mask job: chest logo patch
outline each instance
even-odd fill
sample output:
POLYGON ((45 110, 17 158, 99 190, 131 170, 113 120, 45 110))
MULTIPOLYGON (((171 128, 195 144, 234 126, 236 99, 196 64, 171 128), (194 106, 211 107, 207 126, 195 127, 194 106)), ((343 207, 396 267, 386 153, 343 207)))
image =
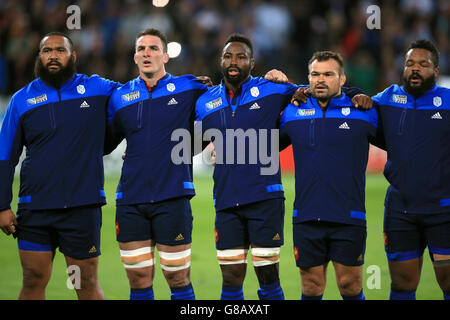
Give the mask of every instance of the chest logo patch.
POLYGON ((442 104, 442 100, 440 96, 435 96, 433 99, 433 105, 437 107, 440 107, 442 104))
POLYGON ((77 86, 77 92, 80 94, 84 94, 86 90, 85 89, 84 85, 81 84, 77 86))
POLYGON ((342 108, 341 111, 344 116, 348 116, 350 113, 350 108, 348 107, 344 108, 342 108))
POLYGON ((258 97, 260 93, 258 87, 252 87, 250 90, 251 95, 254 97, 258 97))

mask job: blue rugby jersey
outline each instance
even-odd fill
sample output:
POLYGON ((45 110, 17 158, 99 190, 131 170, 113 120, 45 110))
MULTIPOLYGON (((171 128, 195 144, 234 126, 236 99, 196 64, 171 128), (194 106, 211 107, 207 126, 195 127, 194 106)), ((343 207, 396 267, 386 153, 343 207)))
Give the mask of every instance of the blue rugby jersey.
POLYGON ((192 75, 186 75, 177 77, 167 73, 150 92, 147 87, 144 80, 139 77, 130 81, 113 92, 108 108, 108 118, 107 137, 104 151, 108 153, 115 149, 120 142, 125 138, 127 143, 126 154, 116 196, 116 205, 123 205, 155 202, 181 196, 188 196, 192 197, 195 193, 192 174, 192 165, 186 163, 174 164, 171 158, 172 150, 180 141, 171 141, 172 133, 177 129, 185 129, 192 133, 194 120, 194 105, 198 97, 206 91, 208 87, 203 84, 192 75))
POLYGON ((368 158, 369 142, 375 143, 377 136, 377 111, 373 108, 367 111, 360 111, 353 106, 350 98, 343 93, 339 96, 331 99, 328 107, 324 112, 315 98, 308 98, 307 104, 301 104, 299 108, 291 104, 284 110, 281 119, 281 138, 287 137, 292 144, 295 166, 295 198, 293 216, 293 223, 315 220, 320 221, 326 221, 365 226, 366 222, 365 197, 365 174, 368 158))
MULTIPOLYGON (((214 199, 216 210, 222 210, 228 208, 273 198, 283 198, 284 194, 279 169, 274 175, 261 175, 261 169, 270 165, 263 164, 258 156, 256 162, 250 160, 249 150, 253 149, 249 146, 248 139, 245 143, 245 164, 238 164, 237 137, 234 138, 234 148, 231 152, 234 164, 226 164, 227 154, 225 141, 231 130, 242 129, 244 133, 249 129, 256 129, 256 145, 252 146, 254 151, 259 154, 260 144, 265 137, 259 135, 261 129, 267 130, 267 152, 262 152, 270 156, 271 144, 270 131, 279 127, 279 119, 282 109, 287 105, 298 86, 291 84, 279 84, 271 82, 259 77, 255 78, 250 76, 249 80, 243 84, 234 95, 232 101, 226 91, 226 86, 222 83, 211 88, 196 101, 196 120, 201 121, 203 133, 210 129, 218 129, 222 133, 224 150, 222 150, 223 158, 223 164, 216 163, 214 170, 214 199)), ((221 152, 215 143, 216 153, 221 152)))
POLYGON ((450 212, 450 89, 435 85, 434 88, 417 98, 407 93, 402 86, 393 85, 373 97, 374 102, 379 105, 381 125, 383 130, 387 151, 387 161, 384 171, 384 175, 390 184, 385 199, 385 205, 387 209, 406 213, 439 213, 450 212))
POLYGON ((103 164, 103 150, 106 121, 107 101, 117 83, 102 78, 96 75, 89 77, 82 74, 76 74, 58 90, 48 85, 38 78, 14 94, 7 109, 0 133, 0 210, 9 209, 12 198, 12 184, 14 176, 14 170, 24 146, 26 147, 26 157, 21 166, 20 179, 19 207, 33 209, 48 209, 72 207, 91 204, 102 204, 106 202, 103 186, 104 181, 103 164))

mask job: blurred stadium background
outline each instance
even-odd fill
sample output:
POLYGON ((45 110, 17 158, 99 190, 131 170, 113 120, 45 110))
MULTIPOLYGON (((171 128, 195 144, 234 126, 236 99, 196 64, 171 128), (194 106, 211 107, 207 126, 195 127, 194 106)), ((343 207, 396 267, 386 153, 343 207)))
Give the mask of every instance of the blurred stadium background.
MULTIPOLYGON (((219 56, 225 40, 230 33, 239 32, 248 35, 254 43, 256 64, 253 75, 258 76, 273 68, 283 70, 293 83, 307 83, 307 62, 315 50, 332 50, 340 52, 346 61, 347 86, 360 87, 370 95, 376 94, 391 84, 400 82, 405 49, 412 40, 424 38, 434 41, 440 50, 440 85, 450 86, 450 46, 449 41, 450 2, 446 0, 398 0, 376 1, 317 0, 313 1, 293 0, 226 0, 160 0, 148 1, 138 0, 110 1, 2 0, 0 4, 0 123, 12 94, 34 79, 33 68, 39 42, 44 34, 51 31, 67 32, 73 39, 78 56, 77 68, 79 73, 96 74, 124 83, 138 75, 133 59, 135 35, 138 31, 150 27, 158 28, 168 36, 169 42, 179 43, 165 70, 175 75, 189 74, 210 76, 215 84, 220 81, 219 56), (369 30, 365 24, 370 14, 365 11, 371 5, 378 5, 381 10, 381 29, 369 30), (67 7, 77 5, 81 10, 81 29, 67 30, 67 7)), ((194 169, 197 195, 192 202, 195 217, 193 245, 192 276, 198 299, 217 299, 220 291, 220 272, 216 262, 213 238, 214 209, 212 203, 211 169, 196 157, 194 169)), ((371 147, 366 190, 369 234, 365 264, 381 267, 381 288, 365 289, 367 299, 387 299, 389 292, 389 279, 381 232, 384 195, 387 185, 380 173, 386 160, 385 152, 371 147)), ((108 299, 128 299, 128 288, 125 274, 121 266, 114 234, 114 194, 121 168, 121 156, 125 147, 124 142, 112 155, 105 157, 107 205, 104 209, 102 256, 99 276, 108 299)), ((281 275, 287 286, 285 291, 287 299, 298 299, 300 295, 299 275, 293 260, 290 219, 293 199, 293 162, 290 150, 285 150, 281 156, 284 183, 286 191, 286 226, 281 275)), ((15 242, 0 234, 0 299, 16 299, 21 281, 20 267, 15 242)), ((58 254, 55 261, 55 273, 48 288, 48 297, 52 299, 73 299, 76 295, 66 288, 63 262, 58 254)), ((418 299, 442 299, 442 294, 436 284, 431 266, 425 257, 424 272, 418 294, 418 299)), ((246 285, 250 289, 246 297, 256 299, 256 279, 249 268, 246 285)), ((336 286, 330 280, 325 298, 340 299, 336 286)), ((157 287, 167 287, 157 271, 157 287)), ((169 298, 168 292, 156 293, 157 298, 169 298)), ((18 176, 15 183, 15 210, 17 201, 18 176)))

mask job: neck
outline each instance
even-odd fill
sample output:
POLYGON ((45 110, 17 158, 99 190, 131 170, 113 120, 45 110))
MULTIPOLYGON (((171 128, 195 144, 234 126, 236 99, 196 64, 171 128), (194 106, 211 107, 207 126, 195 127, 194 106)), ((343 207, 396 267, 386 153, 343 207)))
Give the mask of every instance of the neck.
POLYGON ((156 85, 160 79, 162 79, 166 74, 165 70, 162 71, 158 73, 146 73, 140 72, 140 77, 151 87, 157 86, 156 85))

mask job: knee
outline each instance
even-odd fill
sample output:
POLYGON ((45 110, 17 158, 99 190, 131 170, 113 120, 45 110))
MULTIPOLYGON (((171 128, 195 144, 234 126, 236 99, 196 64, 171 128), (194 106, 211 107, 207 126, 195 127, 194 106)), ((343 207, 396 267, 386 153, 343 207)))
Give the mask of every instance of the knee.
POLYGON ((150 286, 152 284, 152 280, 151 278, 152 272, 150 267, 145 268, 127 269, 126 269, 131 289, 132 288, 142 288, 150 286))
POLYGON ((414 274, 404 273, 394 273, 396 274, 391 274, 391 289, 395 290, 396 291, 416 291, 419 283, 420 276, 414 274))
POLYGON ((24 267, 23 270, 23 286, 28 288, 39 287, 46 287, 50 278, 50 272, 49 270, 45 270, 34 268, 24 267))
POLYGON ((190 278, 189 273, 190 275, 189 269, 184 269, 184 270, 169 272, 165 271, 164 274, 169 287, 174 288, 187 286, 190 282, 190 278))
POLYGON ((310 273, 305 270, 301 269, 300 274, 301 272, 302 291, 305 295, 312 296, 317 296, 322 295, 325 289, 326 281, 321 275, 314 274, 310 273))
POLYGON ((222 272, 223 282, 224 286, 234 286, 241 285, 243 282, 246 274, 247 260, 248 249, 242 249, 235 249, 217 250, 217 258, 222 272))
POLYGON ((244 281, 244 280, 246 273, 246 265, 244 262, 243 264, 223 265, 221 265, 221 268, 223 280, 223 284, 226 286, 234 286, 241 285, 244 281))
POLYGON ((436 278, 439 285, 443 292, 450 292, 450 266, 445 266, 447 267, 440 267, 439 270, 436 266, 435 268, 436 274, 436 278))
POLYGON ((357 295, 361 292, 362 288, 362 277, 363 276, 359 275, 346 274, 341 276, 337 280, 338 287, 341 294, 347 296, 353 296, 357 295))

